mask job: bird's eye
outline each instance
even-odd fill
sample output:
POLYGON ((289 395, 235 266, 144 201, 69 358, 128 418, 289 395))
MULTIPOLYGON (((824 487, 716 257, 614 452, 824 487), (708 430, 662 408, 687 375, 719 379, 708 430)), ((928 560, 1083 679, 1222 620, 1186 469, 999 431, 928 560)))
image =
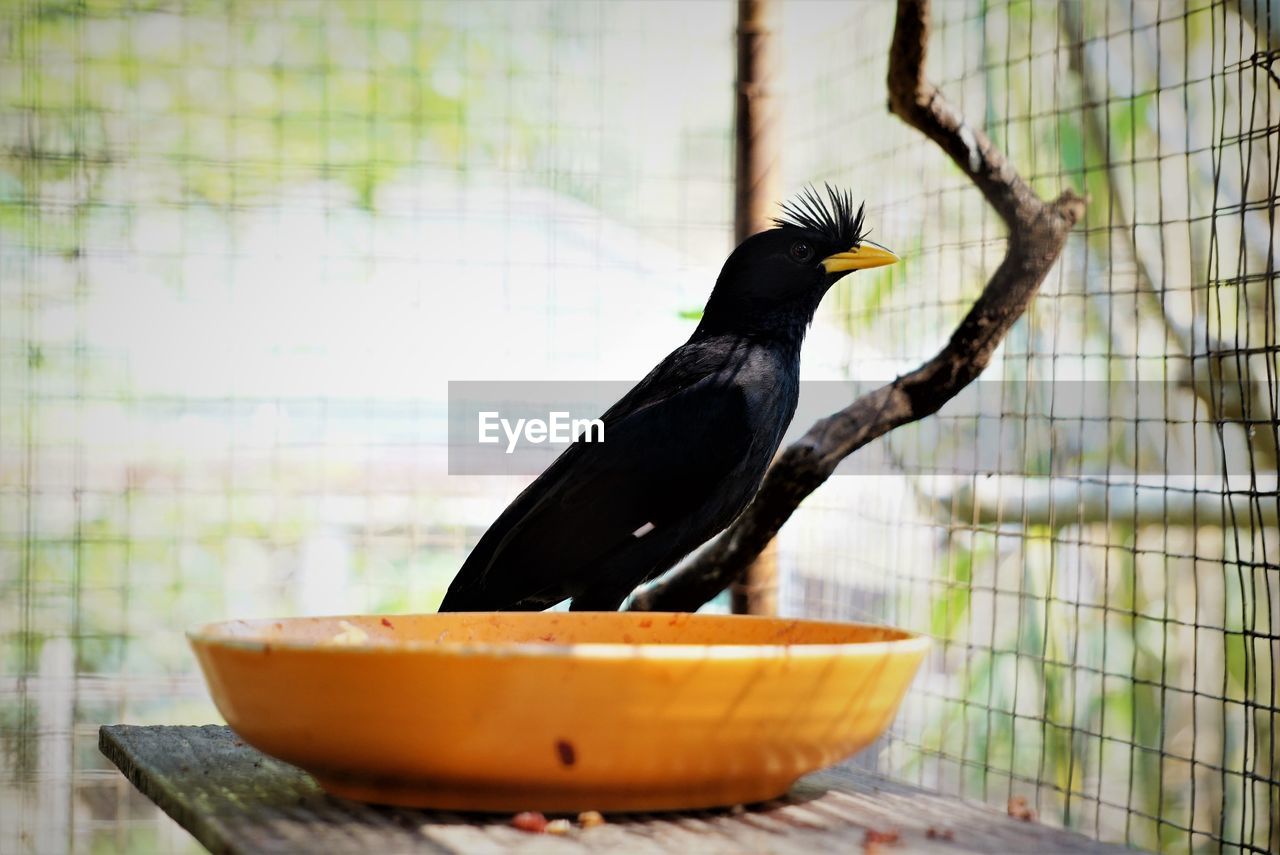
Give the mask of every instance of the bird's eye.
POLYGON ((802 263, 807 263, 813 259, 815 253, 813 247, 808 243, 804 241, 797 241, 790 247, 790 255, 796 261, 802 263))

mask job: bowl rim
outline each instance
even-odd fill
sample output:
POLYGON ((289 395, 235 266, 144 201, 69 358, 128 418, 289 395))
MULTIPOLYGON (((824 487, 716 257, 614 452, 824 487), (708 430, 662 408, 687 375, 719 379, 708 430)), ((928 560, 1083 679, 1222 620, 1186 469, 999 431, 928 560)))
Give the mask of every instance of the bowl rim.
MULTIPOLYGON (((260 653, 269 649, 327 656, 421 654, 437 656, 469 656, 503 658, 560 658, 626 660, 674 660, 707 659, 718 660, 812 658, 855 655, 866 656, 925 653, 931 645, 930 636, 890 626, 848 621, 829 621, 800 618, 742 615, 704 615, 737 620, 765 620, 846 626, 850 628, 887 629, 903 634, 899 639, 806 644, 708 644, 597 642, 566 644, 540 641, 458 642, 421 640, 385 641, 345 645, 293 640, 271 640, 226 636, 219 631, 233 624, 269 624, 312 619, 347 620, 352 618, 429 616, 436 613, 385 615, 368 613, 223 620, 207 623, 184 633, 191 647, 226 648, 260 653)), ((644 612, 654 617, 700 617, 695 613, 666 612, 644 612)), ((520 614, 512 613, 474 612, 470 614, 520 614)))

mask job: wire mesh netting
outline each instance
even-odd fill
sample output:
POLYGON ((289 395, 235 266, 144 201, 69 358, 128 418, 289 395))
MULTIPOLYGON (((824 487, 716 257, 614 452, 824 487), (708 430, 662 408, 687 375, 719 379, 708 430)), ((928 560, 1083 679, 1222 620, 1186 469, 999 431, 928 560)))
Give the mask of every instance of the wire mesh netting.
MULTIPOLYGON (((1277 569, 1275 256, 1280 104, 1263 17, 1232 3, 1041 4, 938 4, 931 75, 973 122, 978 120, 1045 197, 1070 187, 1089 194, 1088 212, 1028 317, 1010 335, 972 413, 944 409, 931 427, 900 431, 885 443, 904 476, 873 487, 840 478, 807 504, 808 525, 796 533, 788 603, 799 612, 876 617, 930 631, 939 641, 929 670, 876 763, 929 785, 996 802, 1023 796, 1045 816, 1097 836, 1152 848, 1277 850, 1276 764, 1277 569), (995 451, 975 463, 954 452, 976 446, 995 451)), ((849 92, 879 93, 885 65, 884 51, 850 52, 843 48, 857 33, 889 31, 891 8, 790 34, 811 48, 786 52, 793 69, 786 155, 802 177, 830 178, 859 188, 885 241, 907 241, 908 260, 869 292, 849 291, 839 316, 869 355, 851 360, 850 370, 890 377, 929 355, 959 318, 1003 253, 1002 228, 974 190, 929 144, 884 116, 880 96, 850 99, 849 92)))
MULTIPOLYGON (((296 613, 431 610, 477 536, 527 479, 446 476, 446 381, 464 379, 635 379, 688 334, 732 237, 733 3, 85 2, 16 0, 0 8, 0 635, 0 851, 194 847, 96 754, 99 723, 201 723, 215 719, 181 634, 204 620, 296 613)), ((1276 676, 1280 648, 1275 263, 1280 117, 1275 11, 1251 2, 939 2, 929 74, 1046 197, 1068 186, 1089 194, 1088 216, 980 384, 980 409, 950 409, 865 451, 888 462, 874 473, 832 478, 781 534, 782 604, 789 613, 891 622, 934 635, 935 649, 890 735, 858 761, 892 776, 999 805, 1024 796, 1044 820, 1146 848, 1280 851, 1276 676)), ((780 5, 783 186, 830 179, 866 198, 874 234, 905 262, 831 293, 806 347, 806 376, 879 380, 913 366, 942 343, 1002 256, 1004 233, 973 187, 933 147, 884 111, 891 3, 780 5)))

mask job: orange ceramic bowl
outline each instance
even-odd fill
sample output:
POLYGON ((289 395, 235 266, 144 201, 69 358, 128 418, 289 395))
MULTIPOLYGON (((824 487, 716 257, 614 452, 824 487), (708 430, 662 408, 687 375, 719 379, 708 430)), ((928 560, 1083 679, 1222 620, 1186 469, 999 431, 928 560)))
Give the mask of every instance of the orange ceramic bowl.
POLYGON ((236 621, 208 625, 189 635, 216 705, 237 735, 262 751, 310 771, 323 788, 336 795, 364 801, 455 810, 634 811, 696 808, 767 800, 784 794, 798 777, 847 757, 872 742, 890 722, 927 649, 928 639, 897 630, 863 625, 752 617, 676 613, 464 613, 236 621))

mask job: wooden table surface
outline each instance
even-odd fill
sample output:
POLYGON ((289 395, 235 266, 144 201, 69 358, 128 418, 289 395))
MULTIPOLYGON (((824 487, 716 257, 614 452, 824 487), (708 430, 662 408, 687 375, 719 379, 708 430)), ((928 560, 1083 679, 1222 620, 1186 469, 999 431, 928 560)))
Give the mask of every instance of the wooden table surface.
POLYGON ((606 851, 632 853, 682 853, 951 852, 1128 852, 1069 832, 1013 818, 984 806, 925 791, 840 767, 805 777, 786 798, 742 809, 610 816, 602 827, 574 828, 564 836, 528 833, 512 827, 510 815, 469 815, 368 805, 327 796, 306 773, 243 744, 227 727, 129 726, 102 726, 99 749, 143 792, 214 853, 300 852, 457 853, 497 852, 578 853, 606 851))

